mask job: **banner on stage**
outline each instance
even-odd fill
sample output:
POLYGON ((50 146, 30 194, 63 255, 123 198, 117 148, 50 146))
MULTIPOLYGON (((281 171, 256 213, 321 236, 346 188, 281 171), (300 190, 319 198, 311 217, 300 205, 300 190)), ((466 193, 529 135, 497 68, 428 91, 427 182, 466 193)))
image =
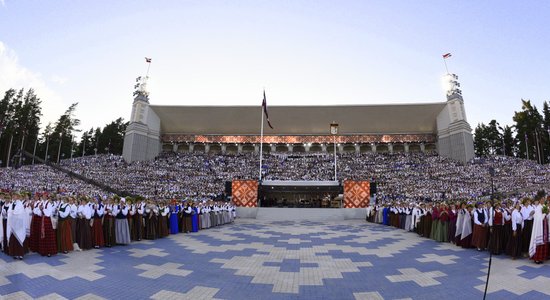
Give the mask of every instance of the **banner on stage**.
POLYGON ((345 180, 344 183, 344 208, 365 208, 369 205, 370 199, 370 181, 359 181, 345 180))
POLYGON ((232 180, 232 200, 237 207, 257 207, 258 191, 258 180, 232 180))

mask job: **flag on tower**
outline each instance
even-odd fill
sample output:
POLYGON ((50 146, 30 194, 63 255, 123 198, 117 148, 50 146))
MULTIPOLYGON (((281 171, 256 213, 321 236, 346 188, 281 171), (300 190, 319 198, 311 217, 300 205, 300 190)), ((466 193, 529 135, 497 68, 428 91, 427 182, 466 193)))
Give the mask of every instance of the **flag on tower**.
POLYGON ((267 122, 270 128, 273 129, 272 125, 271 124, 268 116, 266 100, 265 90, 264 89, 263 96, 263 100, 262 105, 265 116, 267 120, 267 122))
POLYGON ((147 57, 145 57, 146 63, 151 63, 152 59, 147 57))
POLYGON ((451 53, 447 53, 443 55, 443 58, 446 59, 451 57, 452 56, 451 53))

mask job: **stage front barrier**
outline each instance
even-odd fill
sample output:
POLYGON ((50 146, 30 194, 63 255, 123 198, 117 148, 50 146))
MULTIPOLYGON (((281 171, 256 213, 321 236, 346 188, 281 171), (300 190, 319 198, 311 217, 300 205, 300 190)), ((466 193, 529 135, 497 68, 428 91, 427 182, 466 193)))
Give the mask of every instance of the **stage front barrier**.
POLYGON ((258 191, 258 180, 232 180, 232 200, 237 207, 257 207, 258 191))
POLYGON ((344 183, 344 208, 365 208, 369 205, 370 199, 370 182, 366 181, 359 181, 346 180, 344 183))

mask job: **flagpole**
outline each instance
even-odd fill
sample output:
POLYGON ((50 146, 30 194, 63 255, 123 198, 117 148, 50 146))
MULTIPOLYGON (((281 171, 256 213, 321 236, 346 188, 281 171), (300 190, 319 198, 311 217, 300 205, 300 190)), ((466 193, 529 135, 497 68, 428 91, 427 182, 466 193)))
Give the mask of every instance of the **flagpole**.
POLYGON ((450 74, 448 70, 448 67, 446 62, 446 58, 443 58, 446 70, 447 74, 450 74))
POLYGON ((151 62, 149 62, 151 61, 147 62, 148 66, 146 74, 146 78, 148 78, 148 76, 150 68, 151 62))
MULTIPOLYGON (((260 107, 261 117, 261 130, 260 149, 260 159, 259 178, 260 183, 262 180, 262 168, 263 150, 263 135, 264 121, 263 123, 264 117, 263 107, 263 103, 262 101, 262 106, 260 107)), ((265 89, 264 91, 264 96, 265 94, 265 89)))

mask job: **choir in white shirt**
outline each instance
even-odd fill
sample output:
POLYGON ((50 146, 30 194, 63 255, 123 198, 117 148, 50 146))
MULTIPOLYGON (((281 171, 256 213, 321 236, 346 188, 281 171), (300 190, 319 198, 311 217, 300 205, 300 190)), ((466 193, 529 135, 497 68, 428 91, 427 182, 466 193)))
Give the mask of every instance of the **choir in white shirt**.
POLYGON ((490 201, 478 202, 474 207, 473 203, 434 203, 430 202, 394 203, 388 203, 367 206, 366 217, 367 221, 396 227, 412 232, 416 232, 421 236, 433 239, 440 242, 449 242, 465 248, 475 248, 479 251, 487 250, 494 254, 506 254, 515 259, 521 257, 528 257, 537 263, 541 263, 549 258, 550 223, 547 203, 550 199, 540 193, 532 198, 525 197, 521 201, 517 199, 502 203, 490 201))
POLYGON ((182 232, 192 232, 233 222, 236 216, 235 206, 231 203, 209 201, 195 202, 159 201, 145 200, 133 201, 129 199, 114 197, 103 199, 54 195, 36 194, 32 197, 28 194, 5 194, 0 194, 0 247, 4 253, 17 259, 22 259, 27 252, 36 252, 44 256, 50 256, 60 252, 67 253, 74 250, 86 250, 92 248, 109 247, 117 245, 126 245, 142 239, 155 239, 182 232))

